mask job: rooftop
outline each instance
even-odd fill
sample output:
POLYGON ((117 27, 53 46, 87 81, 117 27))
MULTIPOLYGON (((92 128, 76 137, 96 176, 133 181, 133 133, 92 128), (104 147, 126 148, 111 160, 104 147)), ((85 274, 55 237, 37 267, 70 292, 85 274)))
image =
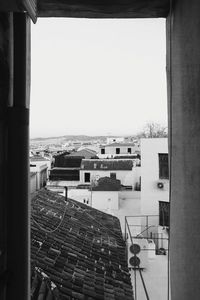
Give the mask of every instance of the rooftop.
POLYGON ((102 145, 101 148, 110 147, 135 147, 136 146, 135 143, 119 143, 115 142, 117 143, 105 144, 107 145, 102 145))
POLYGON ((120 160, 114 159, 93 159, 89 160, 83 159, 81 165, 81 169, 88 170, 132 170, 133 166, 133 161, 128 159, 118 159, 120 160))
POLYGON ((68 156, 77 156, 87 158, 97 157, 96 156, 97 153, 95 151, 88 149, 82 149, 80 150, 79 150, 75 152, 70 153, 68 156))
POLYGON ((125 256, 125 244, 122 235, 118 218, 112 216, 70 199, 66 201, 64 197, 43 189, 34 194, 32 201, 31 255, 32 269, 39 268, 47 275, 49 279, 56 287, 59 293, 59 299, 108 299, 110 300, 119 299, 133 300, 132 286, 125 256))

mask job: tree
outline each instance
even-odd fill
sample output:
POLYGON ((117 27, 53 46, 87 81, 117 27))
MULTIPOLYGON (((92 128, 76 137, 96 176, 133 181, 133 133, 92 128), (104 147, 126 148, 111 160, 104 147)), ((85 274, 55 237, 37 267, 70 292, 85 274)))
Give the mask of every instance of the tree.
POLYGON ((164 138, 168 136, 168 131, 167 126, 164 126, 158 123, 150 122, 148 122, 144 127, 142 131, 136 136, 139 138, 164 138))

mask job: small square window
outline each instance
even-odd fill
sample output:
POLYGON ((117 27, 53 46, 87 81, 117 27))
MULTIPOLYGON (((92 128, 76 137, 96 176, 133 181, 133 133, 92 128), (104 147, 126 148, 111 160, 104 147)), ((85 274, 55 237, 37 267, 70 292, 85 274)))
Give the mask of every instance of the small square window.
POLYGON ((168 159, 168 154, 164 153, 159 153, 159 178, 162 179, 169 179, 169 174, 168 159))
POLYGON ((120 154, 120 148, 116 148, 116 154, 120 154))
POLYGON ((102 148, 101 150, 101 154, 105 154, 105 148, 102 148))
POLYGON ((110 173, 110 178, 115 179, 116 179, 116 173, 110 173))
POLYGON ((168 202, 163 201, 159 201, 159 224, 160 226, 164 226, 169 227, 169 217, 170 203, 168 202))
POLYGON ((90 182, 90 173, 85 173, 84 176, 85 176, 84 181, 86 182, 90 182))

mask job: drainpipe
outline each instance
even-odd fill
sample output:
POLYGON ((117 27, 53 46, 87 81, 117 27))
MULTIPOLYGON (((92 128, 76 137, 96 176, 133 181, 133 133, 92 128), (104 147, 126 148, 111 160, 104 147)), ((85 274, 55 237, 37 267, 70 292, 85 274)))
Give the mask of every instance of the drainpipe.
POLYGON ((65 199, 66 203, 68 199, 68 188, 69 187, 65 186, 65 199))

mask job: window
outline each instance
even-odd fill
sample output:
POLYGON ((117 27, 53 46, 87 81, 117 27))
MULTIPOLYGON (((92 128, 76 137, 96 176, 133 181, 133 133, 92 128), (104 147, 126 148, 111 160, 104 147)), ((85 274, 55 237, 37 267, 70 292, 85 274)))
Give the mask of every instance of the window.
POLYGON ((133 149, 129 148, 128 148, 127 152, 131 154, 132 151, 131 150, 133 149))
POLYGON ((116 154, 120 154, 120 148, 116 148, 116 154))
POLYGON ((169 227, 169 210, 170 206, 169 202, 161 201, 159 201, 159 225, 161 226, 165 226, 169 227))
POLYGON ((115 179, 116 179, 116 173, 110 173, 110 178, 115 179))
POLYGON ((169 175, 168 160, 168 154, 160 154, 159 152, 159 178, 162 179, 169 179, 169 175))
POLYGON ((90 173, 84 173, 85 178, 84 179, 85 182, 90 182, 90 173))
POLYGON ((101 154, 105 154, 105 148, 102 148, 101 150, 101 154))

